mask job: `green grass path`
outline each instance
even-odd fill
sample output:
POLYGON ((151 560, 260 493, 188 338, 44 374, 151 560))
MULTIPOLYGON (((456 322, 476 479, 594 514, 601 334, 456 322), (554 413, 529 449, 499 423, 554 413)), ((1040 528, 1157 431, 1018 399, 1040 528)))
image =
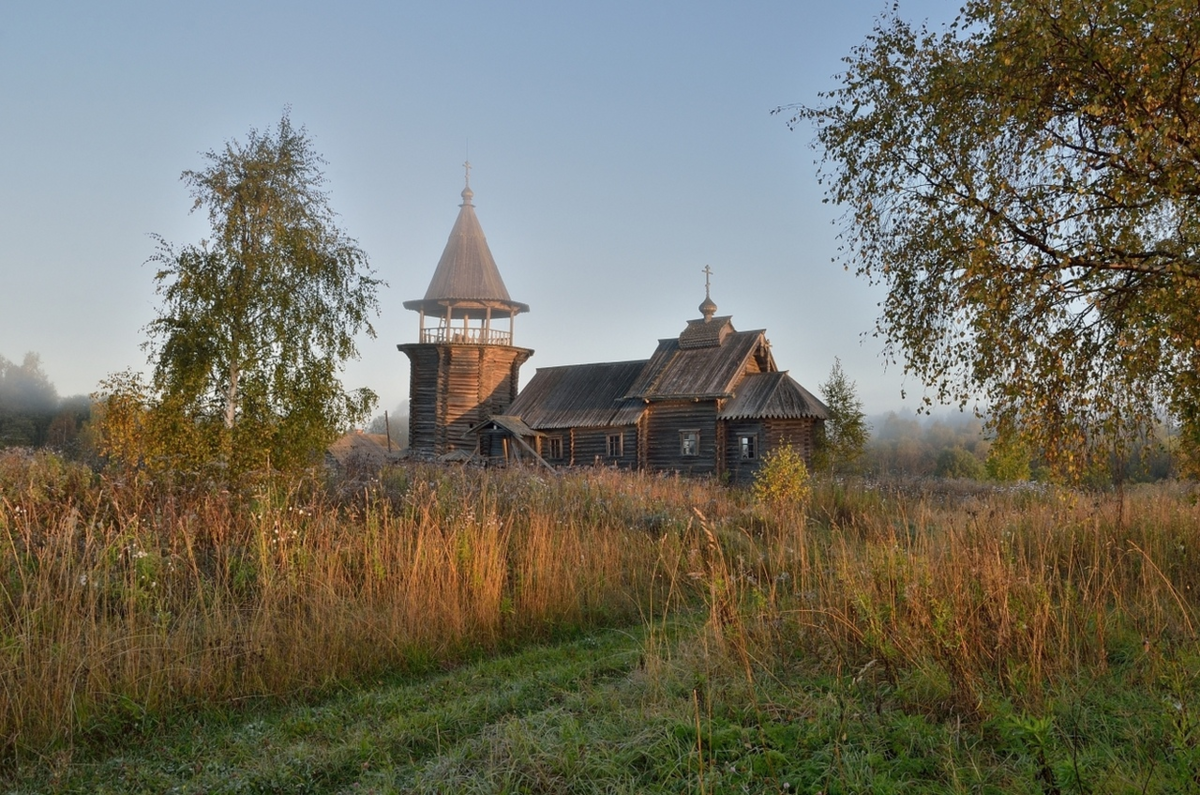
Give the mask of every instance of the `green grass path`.
POLYGON ((875 678, 873 665, 837 676, 810 668, 760 676, 752 688, 735 668, 714 668, 715 655, 695 620, 652 633, 644 626, 599 631, 565 642, 530 647, 447 671, 391 677, 301 704, 204 711, 93 736, 90 743, 31 764, 0 784, 0 793, 776 793, 1169 793, 1200 792, 1199 752, 1189 717, 1196 678, 1165 700, 1161 685, 1143 683, 1132 668, 1065 690, 1040 718, 1002 709, 978 723, 915 708, 913 699, 931 685, 913 679, 897 688, 875 678))
POLYGON ((650 780, 670 771, 645 771, 645 747, 639 733, 656 734, 655 726, 642 723, 639 706, 638 668, 644 647, 644 627, 603 631, 566 643, 526 648, 510 655, 467 665, 450 672, 388 681, 311 704, 232 713, 214 713, 178 720, 162 731, 93 749, 76 749, 70 760, 49 761, 24 774, 11 792, 147 793, 536 792, 590 791, 592 781, 603 791, 644 791, 650 780))

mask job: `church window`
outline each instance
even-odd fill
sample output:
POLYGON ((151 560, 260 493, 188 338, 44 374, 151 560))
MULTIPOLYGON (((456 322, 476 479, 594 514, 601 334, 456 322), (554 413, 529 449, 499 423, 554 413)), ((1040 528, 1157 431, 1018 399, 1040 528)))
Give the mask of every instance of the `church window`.
POLYGON ((623 433, 614 433, 607 436, 607 455, 611 458, 618 458, 623 456, 623 433))
POLYGON ((699 430, 685 430, 680 432, 680 439, 681 445, 680 452, 682 456, 697 456, 699 451, 699 430))

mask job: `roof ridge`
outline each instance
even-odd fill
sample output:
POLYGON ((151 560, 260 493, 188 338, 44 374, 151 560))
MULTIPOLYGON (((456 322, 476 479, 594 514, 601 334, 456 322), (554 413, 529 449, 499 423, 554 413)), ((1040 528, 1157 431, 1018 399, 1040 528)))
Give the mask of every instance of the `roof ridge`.
POLYGON ((650 359, 643 358, 639 359, 612 361, 586 362, 557 365, 548 365, 535 368, 535 372, 544 370, 596 366, 608 366, 629 365, 638 364, 643 365, 647 363, 650 359))
MULTIPOLYGON (((773 379, 773 383, 768 393, 768 398, 773 399, 778 391, 783 381, 783 377, 777 377, 773 379)), ((769 371, 762 373, 765 375, 773 375, 778 376, 780 371, 776 370, 777 371, 769 371)))

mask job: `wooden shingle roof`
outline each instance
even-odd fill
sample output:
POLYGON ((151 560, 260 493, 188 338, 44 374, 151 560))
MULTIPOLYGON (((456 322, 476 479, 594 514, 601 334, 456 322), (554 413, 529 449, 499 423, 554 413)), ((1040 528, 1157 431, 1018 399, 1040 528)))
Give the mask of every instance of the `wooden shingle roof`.
POLYGON ((645 408, 642 401, 625 399, 625 393, 648 362, 640 361, 586 364, 539 368, 506 413, 520 417, 531 428, 540 430, 575 427, 610 427, 636 424, 645 408))
MULTIPOLYGON (((512 301, 495 262, 471 202, 473 193, 468 186, 462 191, 463 203, 442 255, 423 299, 404 302, 405 308, 424 311, 428 314, 437 314, 447 305, 462 309, 472 316, 482 317, 489 309, 491 317, 509 317, 518 313, 530 311, 528 305, 512 301)), ((456 311, 456 315, 461 317, 464 313, 456 311)))
MULTIPOLYGON (((762 364, 755 369, 770 371, 777 370, 762 330, 739 332, 730 329, 723 333, 720 344, 700 347, 683 347, 679 338, 661 339, 658 348, 624 397, 646 401, 688 398, 716 398, 733 397, 735 384, 745 371, 752 357, 758 356, 762 364)), ((718 323, 715 318, 710 325, 718 323)))
POLYGON ((684 349, 719 346, 727 335, 734 331, 731 321, 731 316, 722 316, 709 319, 691 320, 679 337, 679 346, 684 349))
POLYGON ((828 409, 822 402, 788 375, 787 371, 748 374, 736 387, 736 394, 724 406, 717 416, 721 419, 730 420, 755 419, 798 419, 805 418, 828 419, 828 409))

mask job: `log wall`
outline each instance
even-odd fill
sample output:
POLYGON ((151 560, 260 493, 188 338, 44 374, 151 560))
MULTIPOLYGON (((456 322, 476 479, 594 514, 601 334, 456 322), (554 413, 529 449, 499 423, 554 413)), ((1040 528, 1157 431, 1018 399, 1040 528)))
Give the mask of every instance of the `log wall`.
POLYGON ((716 402, 710 401, 662 401, 649 403, 646 418, 646 452, 645 465, 648 469, 658 471, 675 471, 685 474, 717 474, 719 469, 717 442, 716 402), (696 430, 700 433, 697 456, 685 456, 681 454, 681 431, 696 430))
POLYGON ((726 440, 724 463, 732 482, 743 484, 751 482, 761 465, 762 457, 770 450, 789 444, 800 453, 811 472, 815 438, 816 419, 765 419, 724 422, 726 440), (741 458, 740 437, 747 434, 756 436, 757 442, 756 458, 749 460, 741 458))
POLYGON ((614 466, 622 468, 634 468, 638 466, 638 427, 632 426, 588 428, 577 428, 571 429, 569 436, 564 436, 564 457, 572 466, 591 465, 614 466), (609 434, 621 434, 623 438, 622 456, 612 458, 608 454, 608 438, 609 434))
POLYGON ((731 482, 742 484, 751 482, 760 465, 761 457, 766 451, 762 420, 744 420, 743 421, 723 422, 727 442, 724 455, 725 469, 729 474, 731 482), (741 458, 740 439, 742 435, 753 435, 756 440, 756 454, 754 459, 745 459, 741 458))
POLYGON ((792 445, 802 456, 811 472, 815 438, 816 419, 808 419, 769 419, 763 421, 765 441, 764 446, 764 452, 788 444, 792 445))
POLYGON ((532 350, 510 346, 439 343, 416 343, 397 346, 410 358, 410 413, 409 442, 414 451, 440 455, 454 449, 475 450, 476 439, 469 429, 495 414, 503 414, 515 399, 519 386, 519 367, 533 354, 532 350))

